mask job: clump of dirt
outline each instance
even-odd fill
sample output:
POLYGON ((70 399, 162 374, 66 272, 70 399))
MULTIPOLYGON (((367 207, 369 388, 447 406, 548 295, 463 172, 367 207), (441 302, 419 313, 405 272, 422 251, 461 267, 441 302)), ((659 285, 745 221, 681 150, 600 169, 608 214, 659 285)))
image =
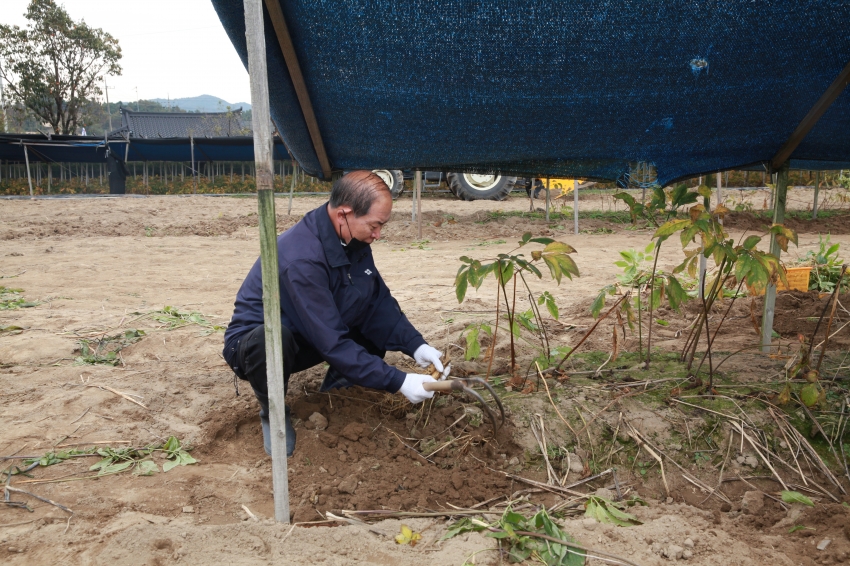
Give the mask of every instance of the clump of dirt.
MULTIPOLYGON (((786 217, 783 224, 787 227, 801 233, 817 233, 846 234, 850 233, 850 214, 842 211, 830 216, 813 219, 795 215, 786 217)), ((767 231, 772 223, 771 217, 765 215, 761 215, 750 212, 734 212, 727 215, 724 219, 724 226, 729 229, 763 232, 767 231)))
MULTIPOLYGON (((831 295, 822 295, 816 292, 789 291, 777 293, 774 324, 774 330, 784 337, 796 337, 799 333, 810 340, 820 319, 826 308, 826 313, 815 338, 816 344, 824 338, 831 305, 831 295)), ((840 333, 830 340, 831 347, 850 344, 850 336, 846 333, 840 333)), ((850 299, 850 293, 839 294, 838 300, 843 304, 847 304, 850 299)), ((757 312, 761 312, 763 299, 758 299, 757 312)), ((838 310, 837 316, 844 321, 847 316, 838 310)), ((838 325, 834 319, 831 331, 835 331, 838 325)))
MULTIPOLYGON (((398 403, 397 396, 356 387, 348 389, 303 396, 290 403, 297 436, 296 451, 289 461, 291 471, 289 482, 292 501, 293 520, 297 522, 321 520, 325 512, 345 509, 368 510, 423 510, 447 507, 447 503, 462 506, 472 506, 508 489, 510 482, 499 469, 519 464, 524 452, 513 440, 513 426, 507 421, 493 438, 491 423, 478 407, 453 394, 437 394, 434 399, 419 406, 398 403)), ((256 434, 253 441, 261 446, 262 434, 256 434)))

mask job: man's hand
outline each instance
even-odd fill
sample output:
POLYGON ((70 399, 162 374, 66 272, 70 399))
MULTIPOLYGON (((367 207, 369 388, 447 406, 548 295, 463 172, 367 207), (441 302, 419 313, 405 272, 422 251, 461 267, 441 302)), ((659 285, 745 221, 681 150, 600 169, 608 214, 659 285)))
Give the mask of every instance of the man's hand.
POLYGON ((440 373, 440 378, 444 379, 448 377, 451 366, 449 363, 444 369, 441 359, 441 353, 436 349, 427 344, 423 344, 414 352, 414 361, 421 367, 426 367, 430 364, 433 364, 435 369, 440 373))
POLYGON ((434 391, 426 391, 423 387, 423 383, 436 381, 432 377, 428 375, 408 373, 399 391, 413 404, 418 404, 425 400, 433 397, 434 391))

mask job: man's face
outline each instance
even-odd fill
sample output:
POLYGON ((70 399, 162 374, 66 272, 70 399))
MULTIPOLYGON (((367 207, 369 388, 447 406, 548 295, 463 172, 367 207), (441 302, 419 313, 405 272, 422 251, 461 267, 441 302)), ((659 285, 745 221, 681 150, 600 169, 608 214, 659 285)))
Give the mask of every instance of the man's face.
POLYGON ((369 245, 380 238, 383 226, 389 221, 392 207, 392 199, 389 193, 382 190, 376 197, 367 214, 357 218, 348 207, 341 207, 346 212, 340 232, 347 244, 353 237, 369 245))

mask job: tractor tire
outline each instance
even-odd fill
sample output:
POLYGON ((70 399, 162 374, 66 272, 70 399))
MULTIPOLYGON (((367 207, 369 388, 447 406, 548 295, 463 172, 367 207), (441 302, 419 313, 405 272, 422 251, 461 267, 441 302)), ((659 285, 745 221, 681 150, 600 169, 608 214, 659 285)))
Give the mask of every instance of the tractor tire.
POLYGON ((403 175, 401 170, 373 170, 373 172, 382 178, 390 189, 393 200, 396 200, 404 192, 404 184, 403 175))
POLYGON ((480 200, 504 200, 511 192, 517 179, 516 177, 510 177, 497 174, 493 175, 466 173, 448 173, 447 179, 450 189, 457 197, 467 201, 480 200))

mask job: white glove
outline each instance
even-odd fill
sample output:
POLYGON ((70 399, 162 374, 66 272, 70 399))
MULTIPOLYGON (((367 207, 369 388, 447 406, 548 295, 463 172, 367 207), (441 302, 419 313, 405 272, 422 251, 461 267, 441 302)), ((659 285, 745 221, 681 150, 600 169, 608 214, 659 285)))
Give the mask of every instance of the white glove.
POLYGON ((408 373, 399 391, 413 404, 418 404, 425 400, 433 397, 434 391, 426 391, 423 387, 423 383, 436 381, 432 377, 428 375, 408 373))
POLYGON ((430 364, 433 364, 435 368, 441 375, 441 379, 447 378, 451 367, 449 363, 444 369, 441 359, 441 353, 436 349, 427 344, 422 344, 414 353, 414 361, 421 367, 426 367, 430 364))

